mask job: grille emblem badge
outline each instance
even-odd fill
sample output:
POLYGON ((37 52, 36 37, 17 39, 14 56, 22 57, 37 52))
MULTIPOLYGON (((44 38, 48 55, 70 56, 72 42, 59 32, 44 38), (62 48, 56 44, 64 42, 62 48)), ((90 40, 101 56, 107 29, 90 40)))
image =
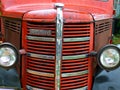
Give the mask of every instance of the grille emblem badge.
POLYGON ((33 29, 29 29, 29 33, 33 35, 40 35, 51 36, 52 35, 52 31, 50 30, 41 30, 33 29))

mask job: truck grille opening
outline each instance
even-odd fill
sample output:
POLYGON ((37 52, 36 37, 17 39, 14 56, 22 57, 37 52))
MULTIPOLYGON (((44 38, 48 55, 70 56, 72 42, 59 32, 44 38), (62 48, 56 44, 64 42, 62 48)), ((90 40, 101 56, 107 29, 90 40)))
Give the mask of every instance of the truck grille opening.
MULTIPOLYGON (((56 29, 56 24, 54 23, 39 23, 27 22, 27 34, 25 38, 27 38, 26 49, 28 53, 27 54, 27 76, 26 80, 27 85, 25 85, 35 89, 50 90, 54 90, 55 88, 55 66, 56 60, 55 62, 56 54, 56 29)), ((89 62, 88 61, 87 54, 89 53, 90 39, 90 23, 73 23, 75 24, 70 23, 66 23, 64 24, 63 33, 63 40, 62 51, 61 70, 61 90, 72 90, 76 89, 78 90, 87 86, 88 84, 88 71, 89 73, 88 66, 89 62)))
POLYGON ((88 82, 88 59, 86 58, 86 54, 90 53, 89 52, 89 47, 90 39, 89 41, 90 33, 90 24, 88 23, 76 23, 72 24, 70 23, 68 24, 64 24, 64 28, 63 35, 64 39, 66 39, 67 37, 68 40, 64 40, 63 45, 63 56, 67 56, 68 57, 67 59, 63 59, 62 62, 62 66, 61 71, 62 75, 61 82, 61 90, 68 90, 79 89, 83 87, 87 86, 88 82), (83 55, 85 57, 76 57, 79 55, 83 55), (68 58, 71 56, 73 56, 73 58, 68 58), (75 55, 75 59, 74 57, 75 55))
POLYGON ((55 38, 55 25, 54 23, 50 24, 32 23, 28 23, 27 26, 27 39, 28 37, 27 44, 27 52, 29 52, 27 56, 28 56, 27 59, 27 85, 30 86, 35 87, 41 89, 50 90, 54 90, 54 76, 55 66, 55 62, 53 58, 55 57, 55 41, 52 42, 48 41, 44 41, 44 39, 40 41, 39 40, 35 40, 34 37, 38 38, 40 37, 55 38), (46 37, 46 33, 44 33, 44 31, 48 32, 45 30, 51 30, 51 35, 49 36, 48 34, 46 37), (35 32, 38 30, 42 30, 43 32, 43 34, 41 31, 40 35, 37 33, 35 32), (33 37, 33 39, 30 39, 30 37, 33 37), (33 32, 30 30, 34 30, 33 32))

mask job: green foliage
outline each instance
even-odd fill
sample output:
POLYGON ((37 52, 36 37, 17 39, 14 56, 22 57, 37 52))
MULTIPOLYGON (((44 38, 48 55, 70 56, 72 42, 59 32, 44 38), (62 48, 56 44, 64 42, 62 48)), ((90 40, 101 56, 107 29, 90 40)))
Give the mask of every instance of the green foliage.
POLYGON ((113 44, 120 44, 120 31, 119 33, 114 35, 113 38, 113 44))
POLYGON ((117 35, 117 37, 120 33, 120 14, 118 17, 114 18, 114 32, 112 32, 116 35, 115 36, 117 35))
MULTIPOLYGON (((120 20, 118 21, 118 23, 117 23, 117 27, 120 27, 120 20)), ((119 33, 120 33, 120 30, 119 30, 119 33)), ((119 28, 120 29, 120 28, 119 28)))

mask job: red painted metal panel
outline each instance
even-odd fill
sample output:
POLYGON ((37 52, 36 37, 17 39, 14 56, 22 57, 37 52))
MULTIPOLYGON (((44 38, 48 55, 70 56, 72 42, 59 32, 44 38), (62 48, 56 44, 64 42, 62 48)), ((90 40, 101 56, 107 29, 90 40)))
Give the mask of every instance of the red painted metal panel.
MULTIPOLYGON (((22 66, 21 69, 22 70, 21 77, 21 82, 23 90, 26 90, 26 77, 27 79, 26 75, 27 77, 26 72, 26 64, 27 66, 26 62, 27 64, 26 59, 26 55, 22 55, 22 57, 21 61, 22 59, 21 63, 22 61, 21 66, 22 66)), ((25 38, 27 33, 26 27, 26 23, 24 22, 22 22, 22 31, 23 29, 22 36, 22 48, 26 49, 27 47, 25 45, 27 41, 25 38)))
POLYGON ((101 1, 103 0, 76 0, 75 2, 72 0, 29 0, 31 1, 27 0, 1 0, 2 4, 2 9, 4 17, 5 16, 15 17, 18 18, 22 18, 23 15, 29 11, 40 10, 50 9, 54 9, 54 3, 58 2, 61 3, 65 4, 64 10, 65 9, 70 10, 70 9, 75 11, 77 12, 94 13, 101 14, 105 14, 110 15, 111 18, 113 14, 113 0, 109 0, 106 2, 101 1))

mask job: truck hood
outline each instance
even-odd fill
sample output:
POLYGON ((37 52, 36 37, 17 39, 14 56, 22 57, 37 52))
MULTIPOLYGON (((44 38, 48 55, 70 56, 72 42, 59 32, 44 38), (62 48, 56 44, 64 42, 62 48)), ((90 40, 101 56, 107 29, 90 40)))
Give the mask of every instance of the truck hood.
POLYGON ((40 4, 38 3, 36 4, 25 4, 17 5, 6 8, 2 10, 3 12, 2 11, 2 16, 10 17, 22 19, 22 17, 23 17, 25 13, 30 12, 28 11, 41 10, 46 8, 50 9, 54 8, 54 5, 52 4, 47 3, 49 4, 45 3, 45 6, 44 4, 40 4))
MULTIPOLYGON (((2 15, 5 16, 14 18, 18 18, 20 19, 34 21, 51 22, 55 21, 57 12, 56 13, 56 9, 54 9, 54 3, 50 4, 49 3, 47 4, 33 4, 18 5, 7 8, 4 10, 3 11, 2 15)), ((110 18, 110 16, 106 14, 98 13, 94 12, 90 13, 78 10, 67 9, 66 6, 63 11, 64 22, 92 22, 94 20, 98 20, 103 19, 110 18)))
MULTIPOLYGON (((55 22, 56 21, 56 17, 57 13, 56 9, 48 9, 44 10, 38 10, 30 11, 24 14, 23 20, 32 21, 47 22, 55 22)), ((92 16, 88 13, 75 11, 76 10, 65 9, 64 8, 63 13, 64 22, 72 22, 70 23, 75 22, 92 22, 93 20, 92 16)))

